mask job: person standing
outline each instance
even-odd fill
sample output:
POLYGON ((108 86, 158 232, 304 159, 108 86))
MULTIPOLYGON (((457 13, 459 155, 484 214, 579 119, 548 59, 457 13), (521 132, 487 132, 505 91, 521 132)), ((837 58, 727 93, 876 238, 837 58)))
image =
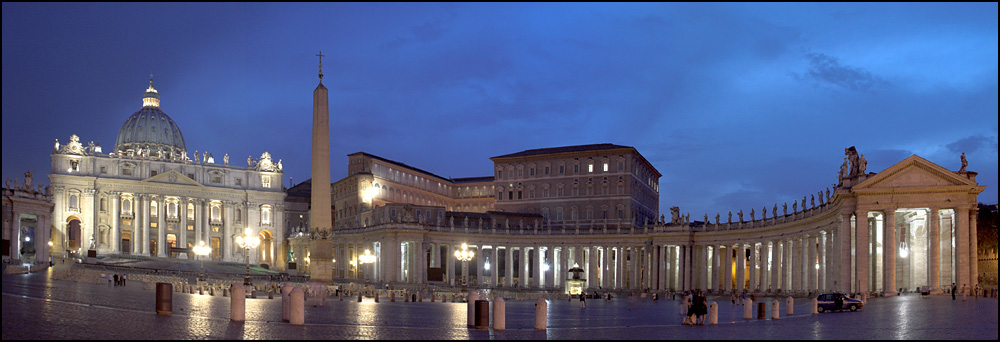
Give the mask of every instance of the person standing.
POLYGON ((585 309, 586 307, 585 295, 581 293, 580 298, 580 307, 581 309, 585 309))
POLYGON ((955 300, 956 300, 956 294, 957 288, 955 283, 953 281, 951 288, 950 293, 951 291, 952 299, 955 300))
POLYGON ((697 319, 698 325, 704 325, 705 319, 708 309, 707 304, 707 300, 705 296, 703 291, 700 291, 697 296, 694 297, 695 303, 695 314, 697 315, 697 319))

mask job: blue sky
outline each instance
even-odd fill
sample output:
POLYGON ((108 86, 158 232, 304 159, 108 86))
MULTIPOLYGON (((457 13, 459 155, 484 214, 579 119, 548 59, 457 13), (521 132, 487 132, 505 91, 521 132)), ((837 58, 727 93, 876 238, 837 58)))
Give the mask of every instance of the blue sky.
POLYGON ((281 160, 296 184, 310 177, 311 107, 319 49, 324 52, 324 84, 330 89, 332 180, 346 176, 347 153, 364 151, 448 177, 490 176, 493 168, 489 157, 537 148, 600 143, 634 146, 661 172, 660 212, 676 205, 695 219, 793 201, 834 185, 845 147, 854 146, 869 160, 868 171, 878 172, 914 154, 956 171, 963 151, 985 189, 978 201, 997 204, 997 11, 997 3, 947 4, 657 4, 521 4, 517 3, 403 4, 226 3, 220 4, 104 4, 2 3, 2 114, 3 178, 20 178, 29 169, 46 184, 53 140, 67 141, 72 133, 109 151, 124 120, 141 107, 141 97, 151 72, 161 96, 161 108, 181 127, 189 150, 210 151, 218 159, 227 152, 236 164, 267 151, 281 160))

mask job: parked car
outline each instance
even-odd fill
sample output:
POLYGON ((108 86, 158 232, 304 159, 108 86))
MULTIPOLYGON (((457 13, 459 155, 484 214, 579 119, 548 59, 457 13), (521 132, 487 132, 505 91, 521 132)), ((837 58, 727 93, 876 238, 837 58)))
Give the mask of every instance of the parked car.
POLYGON ((861 300, 850 298, 842 293, 826 293, 818 296, 817 311, 821 313, 827 311, 831 311, 836 310, 841 311, 846 309, 851 311, 855 311, 862 308, 864 304, 861 300), (837 308, 838 297, 840 300, 841 306, 837 308))

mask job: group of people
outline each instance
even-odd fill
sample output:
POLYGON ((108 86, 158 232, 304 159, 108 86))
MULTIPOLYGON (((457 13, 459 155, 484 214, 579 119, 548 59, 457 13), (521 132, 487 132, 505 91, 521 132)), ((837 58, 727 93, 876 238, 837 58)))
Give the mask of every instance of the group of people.
POLYGON ((688 310, 683 323, 685 325, 704 325, 706 316, 708 312, 708 308, 707 299, 703 291, 699 291, 695 292, 685 292, 685 301, 688 307, 688 310))
POLYGON ((125 274, 108 274, 107 277, 109 286, 121 286, 125 286, 127 277, 125 274))

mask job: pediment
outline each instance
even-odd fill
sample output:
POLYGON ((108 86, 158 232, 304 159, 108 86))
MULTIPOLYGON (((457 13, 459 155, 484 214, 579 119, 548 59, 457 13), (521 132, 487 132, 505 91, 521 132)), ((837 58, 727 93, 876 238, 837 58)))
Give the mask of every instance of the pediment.
POLYGON ((853 190, 888 188, 923 187, 962 186, 978 186, 968 179, 916 155, 913 155, 854 186, 853 190))
POLYGON ((175 170, 171 170, 146 179, 141 182, 150 183, 171 184, 178 185, 190 185, 194 186, 203 187, 203 185, 188 177, 175 170))

